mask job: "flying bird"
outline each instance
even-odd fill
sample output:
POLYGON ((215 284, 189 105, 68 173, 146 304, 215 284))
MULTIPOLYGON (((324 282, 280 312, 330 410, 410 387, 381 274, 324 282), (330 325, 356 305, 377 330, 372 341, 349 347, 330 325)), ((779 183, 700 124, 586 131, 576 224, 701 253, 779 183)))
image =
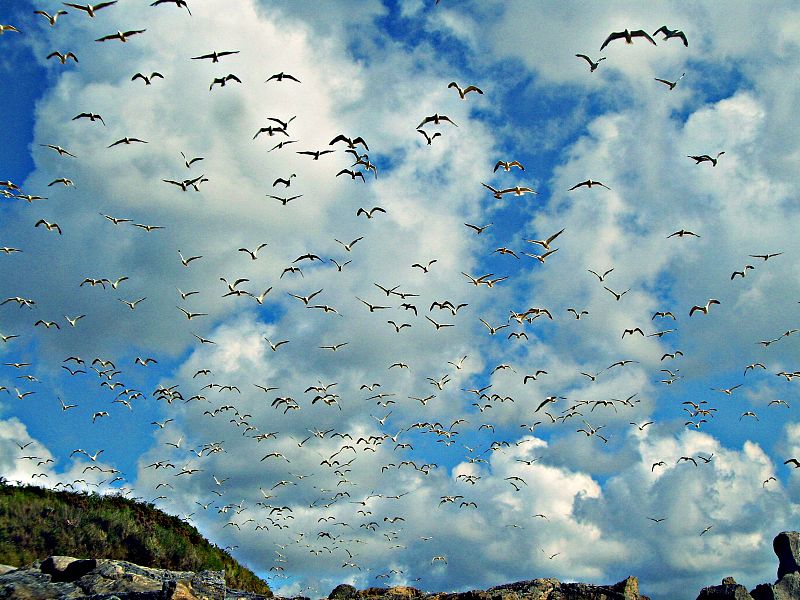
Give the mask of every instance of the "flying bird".
POLYGON ((590 57, 584 54, 576 54, 575 56, 583 59, 587 62, 590 68, 590 72, 594 72, 598 68, 601 61, 606 60, 606 57, 600 57, 597 61, 593 61, 590 57))
POLYGON ((612 32, 603 43, 600 48, 601 52, 609 43, 617 39, 624 39, 627 44, 632 44, 635 37, 642 37, 654 45, 657 45, 655 40, 644 30, 636 30, 630 31, 626 29, 620 32, 612 32))
POLYGON ((117 3, 117 0, 113 0, 111 1, 103 2, 93 5, 89 4, 83 5, 75 4, 73 3, 63 2, 64 5, 79 10, 86 12, 89 17, 94 18, 96 17, 95 11, 111 6, 117 3))
POLYGON ((131 30, 123 32, 118 30, 116 33, 104 36, 95 40, 97 42, 103 42, 113 40, 118 40, 124 43, 127 43, 129 37, 143 33, 147 30, 144 29, 140 30, 131 30))
POLYGON ((475 92, 478 94, 483 95, 483 91, 474 85, 469 85, 462 89, 454 80, 448 84, 447 88, 455 88, 459 95, 462 100, 464 100, 466 95, 470 92, 475 92))
POLYGON ((663 42, 672 38, 678 38, 683 42, 684 46, 688 47, 688 41, 686 36, 683 31, 679 30, 671 30, 664 25, 655 31, 652 35, 655 36, 659 34, 659 33, 663 34, 663 42))

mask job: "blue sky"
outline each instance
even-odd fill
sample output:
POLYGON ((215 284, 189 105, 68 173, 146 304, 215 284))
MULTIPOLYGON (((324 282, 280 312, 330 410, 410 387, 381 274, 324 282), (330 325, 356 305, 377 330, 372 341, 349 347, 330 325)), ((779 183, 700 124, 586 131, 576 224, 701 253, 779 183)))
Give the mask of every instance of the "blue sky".
POLYGON ((2 246, 23 250, 0 255, 0 297, 34 299, 34 308, 0 305, 0 334, 20 336, 0 344, 0 448, 0 471, 8 479, 130 495, 190 519, 205 535, 267 578, 280 594, 324 595, 343 580, 359 586, 409 584, 428 590, 470 589, 538 576, 609 583, 634 573, 652 598, 688 598, 729 574, 749 586, 773 578, 772 536, 796 523, 798 481, 785 459, 798 456, 795 380, 777 374, 798 370, 796 174, 797 8, 776 2, 768 14, 747 2, 732 2, 723 19, 707 4, 621 2, 609 4, 401 0, 366 3, 355 13, 344 3, 241 1, 233 11, 222 0, 189 1, 192 13, 174 6, 122 0, 90 17, 72 8, 52 27, 33 9, 56 11, 60 3, 15 3, 1 19, 22 31, 3 33, 1 71, 15 83, 3 89, 1 178, 44 200, 3 197, 2 246), (333 137, 363 137, 379 176, 366 171, 364 182, 335 174, 356 162, 333 137), (602 43, 614 31, 664 26, 686 32, 688 48, 677 39, 602 43), (117 30, 147 30, 124 43, 94 41, 117 30), (482 184, 501 189, 525 186, 539 193, 494 197, 482 184), (286 133, 253 135, 272 118, 289 122, 286 133), (425 125, 431 145, 414 129, 435 113, 457 124, 425 125), (190 59, 214 50, 239 51, 216 62, 190 59), (63 66, 46 55, 74 51, 80 62, 63 66), (67 373, 67 356, 85 359, 84 373, 67 373), (529 322, 508 317, 531 309, 548 310, 529 322), (445 300, 467 305, 455 313, 430 306, 445 300), (576 53, 605 58, 594 73, 576 53), (526 169, 493 170, 498 160, 519 161, 526 169), (562 230, 543 263, 541 241, 562 230), (688 158, 723 151, 716 166, 688 158), (449 82, 481 88, 461 99, 449 82), (114 362, 104 376, 91 369, 93 359, 114 362), (105 124, 72 118, 85 111, 102 115, 105 124), (208 89, 214 79, 230 74, 242 80, 208 89), (196 192, 166 182, 199 179, 196 192), (301 81, 265 82, 279 71, 301 81), (296 152, 335 149, 316 160, 296 152), (608 187, 569 188, 590 178, 608 187), (705 316, 689 309, 718 299, 705 316), (133 74, 162 73, 147 86, 133 74), (169 403, 157 388, 179 390, 169 403), (241 251, 261 245, 256 261, 241 251), (148 142, 111 145, 126 136, 148 142), (382 207, 370 220, 356 212, 382 207), (35 223, 58 223, 63 235, 35 223), (76 155, 59 156, 48 143, 76 155))

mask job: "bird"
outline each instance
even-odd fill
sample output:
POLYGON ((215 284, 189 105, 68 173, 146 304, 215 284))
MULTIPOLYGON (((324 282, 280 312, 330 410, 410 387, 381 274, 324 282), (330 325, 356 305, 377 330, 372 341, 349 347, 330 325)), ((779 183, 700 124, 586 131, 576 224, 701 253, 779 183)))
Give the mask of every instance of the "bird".
POLYGON ((596 271, 589 269, 588 268, 588 272, 589 272, 596 276, 600 282, 604 281, 606 276, 610 274, 615 269, 613 268, 607 270, 601 275, 596 272, 596 271))
POLYGON ((147 30, 143 29, 141 30, 131 30, 123 32, 118 30, 116 33, 107 35, 102 37, 95 40, 97 42, 103 42, 113 40, 118 40, 124 43, 127 43, 129 37, 143 33, 147 30))
POLYGON ((301 151, 295 152, 298 154, 311 156, 313 160, 319 160, 320 156, 326 154, 335 152, 335 150, 329 150, 301 151))
POLYGON ((703 162, 711 162, 712 166, 716 167, 719 159, 721 155, 725 154, 725 151, 721 151, 717 153, 716 157, 712 157, 708 154, 698 155, 690 155, 686 157, 690 158, 695 160, 695 164, 699 164, 703 162))
POLYGON ((38 227, 43 224, 47 231, 57 231, 59 235, 62 235, 63 233, 60 227, 57 223, 51 223, 43 219, 39 219, 41 220, 37 221, 34 227, 38 227))
POLYGON ((257 246, 253 251, 243 247, 238 249, 239 252, 243 252, 249 255, 252 260, 257 260, 257 254, 260 250, 268 245, 267 243, 262 243, 257 246))
POLYGON ((353 240, 349 243, 347 244, 337 239, 333 240, 341 245, 342 245, 345 250, 346 251, 351 253, 352 249, 356 243, 363 239, 363 235, 353 240))
POLYGON ((147 143, 149 142, 136 138, 124 137, 114 142, 107 147, 109 148, 114 147, 121 144, 128 145, 135 143, 147 143))
POLYGON ((65 155, 70 157, 77 158, 76 156, 65 149, 57 145, 49 144, 39 144, 39 146, 46 147, 51 149, 55 151, 61 156, 65 155))
POLYGON ((209 91, 213 90, 214 85, 218 85, 224 88, 228 81, 235 81, 241 84, 243 82, 234 74, 228 74, 227 76, 215 78, 212 82, 209 87, 209 91))
POLYGON ((34 13, 43 16, 49 23, 51 27, 55 26, 60 15, 65 15, 69 13, 64 10, 60 10, 56 11, 52 16, 47 11, 41 10, 35 10, 34 13))
POLYGON ((677 30, 671 30, 664 25, 655 31, 652 35, 655 36, 662 32, 663 36, 663 40, 665 41, 672 38, 678 38, 683 42, 684 46, 688 47, 688 41, 686 36, 683 31, 677 30))
POLYGON ((428 273, 432 264, 438 262, 437 259, 433 259, 429 261, 428 261, 427 265, 423 265, 419 263, 415 263, 411 265, 412 269, 416 267, 421 269, 424 273, 428 273))
POLYGON ((782 255, 784 253, 782 252, 776 252, 778 253, 773 253, 754 255, 749 255, 750 257, 763 259, 765 262, 771 258, 782 255))
POLYGON ((241 51, 235 50, 237 51, 222 51, 220 52, 216 51, 206 54, 194 57, 191 57, 191 60, 198 60, 211 59, 213 64, 218 62, 221 57, 237 54, 241 51))
POLYGON ((447 85, 448 89, 455 88, 459 95, 460 99, 464 100, 466 95, 470 92, 475 92, 478 94, 483 95, 483 91, 474 85, 469 85, 462 89, 454 80, 447 85))
POLYGON ((134 301, 129 301, 121 299, 119 299, 119 301, 128 306, 131 310, 135 310, 137 305, 148 298, 144 297, 143 297, 134 301))
POLYGON ((599 66, 600 62, 607 59, 604 57, 600 57, 597 61, 593 61, 590 57, 584 54, 577 54, 575 56, 583 59, 588 63, 590 68, 590 72, 594 72, 599 66))
POLYGON ((372 219, 375 215, 376 212, 380 212, 385 214, 387 211, 381 207, 376 206, 368 210, 364 209, 363 207, 358 209, 355 216, 359 216, 362 214, 368 218, 366 219, 372 219))
POLYGON ((101 115, 93 113, 87 112, 83 112, 72 118, 73 121, 81 119, 86 118, 93 122, 99 120, 105 127, 105 123, 101 115))
POLYGON ((435 125, 439 125, 443 122, 447 122, 457 127, 459 126, 447 116, 436 113, 433 115, 425 117, 421 123, 415 128, 419 130, 425 125, 429 123, 433 123, 435 125))
POLYGON ((616 301, 619 301, 626 293, 630 291, 630 288, 624 291, 619 293, 605 286, 604 285, 604 289, 605 289, 613 295, 616 301))
POLYGON ((365 140, 360 136, 353 138, 348 137, 343 134, 339 134, 330 141, 328 145, 334 145, 339 142, 345 142, 349 149, 355 149, 358 144, 362 145, 369 152, 369 148, 367 145, 365 140))
POLYGON ((482 226, 477 226, 472 224, 466 223, 464 223, 465 226, 475 231, 477 235, 479 235, 488 228, 492 226, 493 224, 494 223, 490 223, 486 225, 482 226))
POLYGON ((79 10, 86 12, 88 17, 95 18, 96 16, 96 11, 113 5, 117 3, 117 0, 110 0, 112 1, 103 2, 93 5, 89 4, 83 5, 75 4, 73 3, 63 2, 64 5, 79 10))
POLYGON ((274 80, 280 82, 286 80, 290 80, 299 83, 301 81, 294 76, 288 73, 280 72, 272 75, 267 79, 265 83, 274 80))
POLYGON ((677 236, 681 238, 687 236, 702 237, 697 234, 691 231, 681 229, 674 232, 667 236, 668 239, 677 236))
POLYGON ((437 137, 441 137, 442 136, 441 132, 436 132, 430 135, 424 130, 420 129, 415 130, 422 135, 426 139, 427 145, 432 145, 432 141, 437 137))
POLYGON ((191 12, 189 8, 187 0, 156 0, 149 5, 153 7, 163 4, 172 4, 179 8, 186 8, 191 17, 191 12))
POLYGON ((630 31, 626 29, 621 32, 612 32, 603 43, 600 48, 601 52, 609 43, 617 39, 624 39, 627 44, 633 44, 633 37, 642 37, 654 45, 657 45, 656 41, 644 30, 636 30, 630 31))
POLYGON ((524 241, 542 246, 546 250, 550 250, 550 243, 556 239, 560 235, 566 230, 563 227, 561 230, 553 234, 544 240, 528 239, 524 241))
POLYGON ((191 262, 203 258, 203 256, 191 256, 185 259, 180 250, 178 250, 178 253, 181 261, 184 267, 188 267, 191 262))
POLYGON ((161 73, 157 72, 153 72, 148 76, 138 72, 131 78, 131 81, 135 81, 137 79, 142 79, 145 83, 145 85, 151 85, 152 79, 157 78, 165 79, 161 73))
POLYGON ((8 25, 0 24, 0 35, 7 31, 11 31, 20 33, 19 29, 12 25, 8 25))
POLYGON ((707 315, 711 305, 716 304, 718 305, 721 304, 719 300, 715 299, 711 299, 703 306, 695 305, 690 309, 689 314, 690 318, 697 310, 701 312, 705 315, 707 315))
POLYGON ((658 82, 665 84, 669 89, 670 92, 676 87, 678 83, 686 74, 684 72, 678 79, 673 82, 665 79, 659 78, 653 78, 658 82))
POLYGON ((77 325, 77 321, 86 316, 84 313, 73 318, 67 317, 69 316, 64 316, 64 317, 67 321, 71 327, 75 327, 77 325))
POLYGON ((74 53, 70 51, 65 54, 58 51, 54 51, 45 58, 49 59, 56 57, 62 65, 66 64, 68 59, 72 59, 76 63, 80 62, 77 57, 74 53))
POLYGON ((366 182, 365 181, 364 173, 360 171, 354 171, 350 169, 341 169, 336 175, 336 177, 343 175, 349 175, 353 181, 358 177, 362 178, 362 182, 366 182))
POLYGON ((581 187, 586 187, 591 189, 594 186, 599 186, 610 190, 611 188, 601 182, 592 180, 588 179, 576 184, 567 190, 572 191, 581 187))
POLYGON ((273 352, 277 351, 277 350, 281 345, 289 343, 290 340, 283 340, 278 342, 274 344, 269 340, 271 339, 264 337, 265 340, 270 347, 273 352))

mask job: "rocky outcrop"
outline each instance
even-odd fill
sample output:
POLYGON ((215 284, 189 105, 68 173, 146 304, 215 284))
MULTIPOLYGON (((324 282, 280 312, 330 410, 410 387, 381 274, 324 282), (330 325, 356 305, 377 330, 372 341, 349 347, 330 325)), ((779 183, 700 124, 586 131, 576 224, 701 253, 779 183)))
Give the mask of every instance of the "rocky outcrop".
POLYGON ((77 600, 88 596, 95 600, 225 600, 226 594, 224 575, 223 571, 179 572, 143 567, 125 561, 82 559, 60 556, 54 556, 28 566, 10 571, 0 575, 0 600, 77 600))
POLYGON ((475 590, 457 593, 427 593, 413 587, 399 586, 358 590, 352 586, 343 584, 336 587, 329 596, 329 600, 415 600, 424 598, 426 600, 649 600, 639 594, 638 581, 635 577, 629 577, 617 584, 606 586, 581 583, 562 583, 555 579, 537 579, 502 585, 483 590, 475 590))
POLYGON ((773 541, 773 548, 779 560, 779 564, 777 573, 778 579, 774 584, 766 583, 758 585, 748 593, 744 586, 736 584, 732 577, 727 577, 723 580, 721 585, 704 588, 696 600, 800 600, 800 532, 791 532, 785 531, 777 535, 773 541))
POLYGON ((733 577, 727 577, 722 580, 721 585, 707 587, 702 589, 696 600, 753 600, 753 598, 745 586, 736 583, 733 577))

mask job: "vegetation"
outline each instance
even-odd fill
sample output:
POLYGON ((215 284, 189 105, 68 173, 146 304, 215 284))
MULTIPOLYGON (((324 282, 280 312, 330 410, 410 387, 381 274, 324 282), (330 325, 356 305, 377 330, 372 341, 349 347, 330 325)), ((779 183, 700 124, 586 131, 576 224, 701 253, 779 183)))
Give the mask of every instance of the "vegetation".
POLYGON ((0 563, 21 566, 51 555, 62 555, 80 558, 103 558, 129 561, 139 565, 181 571, 224 570, 227 587, 272 596, 269 586, 251 571, 241 565, 226 552, 207 541, 193 526, 156 508, 150 503, 139 502, 118 496, 53 491, 34 486, 10 486, 0 479, 0 563))

